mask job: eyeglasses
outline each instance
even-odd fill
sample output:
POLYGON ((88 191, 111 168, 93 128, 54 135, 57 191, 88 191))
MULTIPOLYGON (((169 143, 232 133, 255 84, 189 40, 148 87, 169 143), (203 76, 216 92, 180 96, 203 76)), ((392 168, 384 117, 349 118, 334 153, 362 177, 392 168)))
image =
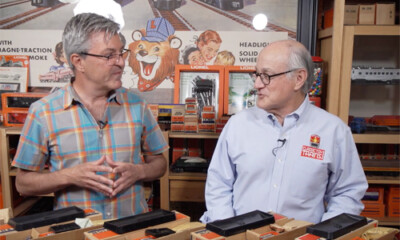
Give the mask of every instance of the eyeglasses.
POLYGON ((271 79, 271 78, 285 74, 292 72, 296 70, 298 70, 298 68, 294 69, 279 73, 271 75, 270 75, 266 73, 261 73, 253 72, 251 76, 254 83, 256 81, 257 77, 260 77, 261 80, 264 85, 268 85, 270 83, 271 79))
POLYGON ((124 58, 124 54, 131 51, 128 49, 124 49, 121 51, 122 52, 117 54, 103 55, 93 54, 85 52, 81 52, 80 54, 90 56, 104 58, 108 59, 107 60, 107 65, 109 65, 111 66, 118 63, 120 59, 120 58, 124 58))

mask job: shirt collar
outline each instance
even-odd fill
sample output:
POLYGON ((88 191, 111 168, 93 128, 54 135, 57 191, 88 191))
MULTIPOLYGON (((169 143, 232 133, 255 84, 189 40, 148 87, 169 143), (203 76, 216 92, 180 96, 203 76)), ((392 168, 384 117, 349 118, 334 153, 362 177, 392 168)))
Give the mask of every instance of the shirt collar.
MULTIPOLYGON (((307 108, 308 110, 308 108, 311 103, 310 103, 308 95, 306 95, 301 105, 294 111, 286 116, 285 118, 290 117, 294 117, 297 122, 304 113, 307 108)), ((267 112, 268 115, 267 115, 270 120, 275 121, 276 119, 276 117, 271 113, 267 112)))
MULTIPOLYGON (((66 92, 66 93, 64 96, 64 109, 66 109, 76 104, 76 103, 80 103, 81 101, 78 95, 74 89, 73 88, 71 83, 68 83, 64 88, 66 92)), ((122 95, 121 91, 115 89, 108 99, 108 102, 114 101, 118 104, 121 104, 122 100, 122 95)))

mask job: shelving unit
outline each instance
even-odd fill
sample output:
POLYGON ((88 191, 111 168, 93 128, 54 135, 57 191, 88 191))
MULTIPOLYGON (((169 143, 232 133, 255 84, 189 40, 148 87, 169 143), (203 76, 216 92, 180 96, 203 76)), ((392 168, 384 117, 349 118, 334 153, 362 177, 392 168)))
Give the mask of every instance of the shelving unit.
POLYGON ((1 164, 1 180, 2 188, 3 204, 3 208, 8 208, 12 209, 14 217, 20 215, 32 207, 41 197, 33 197, 25 198, 21 203, 14 207, 13 197, 14 193, 12 183, 13 185, 13 179, 16 175, 16 169, 12 169, 10 165, 11 163, 11 159, 9 155, 10 150, 9 145, 10 137, 13 135, 20 135, 21 131, 21 127, 6 127, 0 126, 0 142, 1 164))
MULTIPOLYGON (((333 27, 319 31, 318 36, 321 51, 320 55, 327 62, 328 74, 327 110, 341 118, 347 124, 350 116, 359 117, 371 117, 375 115, 400 115, 399 85, 372 83, 355 83, 352 79, 352 66, 365 66, 391 68, 400 68, 400 59, 398 54, 400 50, 400 25, 387 26, 381 25, 344 25, 344 18, 345 0, 335 0, 333 4, 334 11, 333 22, 333 27)), ((359 145, 370 144, 383 145, 390 144, 400 146, 400 136, 398 132, 372 132, 353 134, 355 142, 359 145)), ((391 185, 400 185, 400 175, 386 176, 367 176, 368 184, 391 185)), ((399 218, 391 217, 377 218, 380 225, 391 226, 400 226, 399 218)), ((364 167, 364 171, 378 171, 382 172, 389 171, 400 173, 400 167, 390 168, 378 166, 376 168, 364 167)), ((332 1, 323 1, 328 7, 332 7, 332 1)), ((348 4, 356 4, 356 0, 348 4)), ((359 0, 360 4, 365 3, 359 0)))
MULTIPOLYGON (((166 173, 160 180, 160 207, 163 209, 170 210, 170 201, 193 202, 204 202, 204 192, 206 176, 206 173, 175 173, 170 171, 170 162, 168 159, 168 169, 166 173)), ((168 140, 177 138, 196 139, 217 139, 220 135, 216 133, 204 133, 200 134, 188 133, 180 133, 168 132, 168 140)), ((172 152, 172 145, 170 150, 172 152)))

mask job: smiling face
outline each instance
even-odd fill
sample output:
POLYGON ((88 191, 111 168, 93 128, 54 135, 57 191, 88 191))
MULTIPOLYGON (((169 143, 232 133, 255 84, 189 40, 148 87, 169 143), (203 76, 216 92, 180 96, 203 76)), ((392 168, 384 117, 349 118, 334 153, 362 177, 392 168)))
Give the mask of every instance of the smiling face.
POLYGON ((214 41, 210 41, 207 43, 199 43, 198 46, 203 57, 206 62, 208 62, 212 60, 217 54, 219 50, 221 43, 218 43, 214 41))
POLYGON ((191 52, 188 57, 188 61, 190 65, 204 65, 205 63, 203 56, 201 54, 200 50, 196 50, 192 52, 191 52))
POLYGON ((175 65, 178 64, 179 58, 179 50, 170 46, 174 36, 170 36, 167 41, 159 42, 150 42, 142 40, 133 41, 129 46, 129 50, 131 51, 129 59, 129 65, 134 73, 139 75, 138 87, 139 91, 151 91, 161 83, 174 72, 175 65))

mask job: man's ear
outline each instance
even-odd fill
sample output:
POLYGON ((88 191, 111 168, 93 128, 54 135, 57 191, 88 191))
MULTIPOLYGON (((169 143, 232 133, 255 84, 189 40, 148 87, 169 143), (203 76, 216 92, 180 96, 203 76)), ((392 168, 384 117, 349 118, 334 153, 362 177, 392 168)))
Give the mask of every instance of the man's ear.
POLYGON ((306 70, 303 68, 296 70, 295 89, 296 90, 300 90, 303 86, 304 85, 308 75, 306 70))
POLYGON ((71 61, 71 65, 72 63, 76 70, 77 71, 84 72, 85 68, 84 68, 81 55, 77 54, 78 53, 73 53, 73 55, 72 53, 70 57, 71 61))

